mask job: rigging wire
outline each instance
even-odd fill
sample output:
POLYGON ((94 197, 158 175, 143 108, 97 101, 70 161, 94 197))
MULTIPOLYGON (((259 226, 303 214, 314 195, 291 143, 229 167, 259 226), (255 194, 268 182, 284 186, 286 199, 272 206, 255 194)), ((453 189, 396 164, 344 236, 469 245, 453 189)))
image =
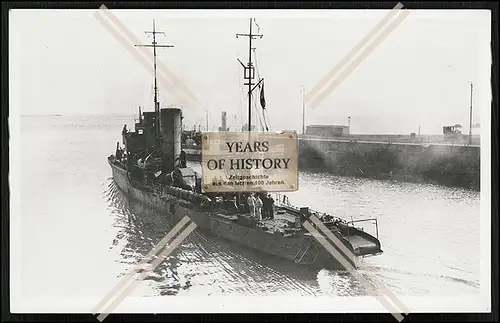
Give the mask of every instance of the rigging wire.
MULTIPOLYGON (((240 77, 240 65, 236 65, 236 72, 239 85, 237 93, 238 93, 238 99, 236 115, 235 119, 237 120, 238 114, 240 118, 240 125, 238 128, 242 129, 243 123, 243 100, 245 96, 244 93, 245 93, 243 83, 242 85, 242 80, 240 77)), ((239 57, 240 52, 239 49, 237 52, 239 57)), ((234 124, 237 124, 236 120, 234 124)))
MULTIPOLYGON (((150 92, 148 100, 148 105, 150 110, 148 111, 154 111, 154 101, 151 100, 152 97, 154 97, 154 86, 152 82, 150 85, 150 92)), ((153 81, 154 83, 154 80, 153 81)))
POLYGON ((239 105, 237 114, 239 114, 240 118, 240 127, 244 126, 243 125, 243 90, 244 90, 241 78, 240 79, 239 70, 240 66, 237 65, 237 71, 239 83, 238 96, 239 101, 239 105))
MULTIPOLYGON (((255 49, 253 50, 255 59, 255 64, 257 76, 259 80, 261 79, 260 75, 260 71, 258 65, 258 61, 255 49)), ((264 120, 266 128, 267 131, 269 129, 267 123, 266 116, 267 112, 265 108, 262 108, 262 113, 264 120)), ((257 27, 259 28, 258 30, 260 33, 260 27, 256 22, 257 27)), ((259 89, 262 90, 262 86, 264 85, 259 85, 259 89)))
MULTIPOLYGON (((259 80, 261 79, 258 65, 258 61, 257 56, 254 48, 253 52, 254 52, 255 61, 255 65, 257 77, 259 80)), ((269 129, 266 118, 266 109, 264 108, 262 108, 262 116, 264 120, 265 128, 266 131, 270 130, 269 129)), ((260 90, 262 90, 262 84, 260 84, 259 87, 260 90)), ((260 115, 259 113, 259 117, 260 119, 260 115)), ((256 111, 257 113, 259 112, 257 111, 256 111)))
POLYGON ((255 17, 253 20, 258 29, 257 32, 257 34, 260 34, 260 27, 257 23, 255 17))
MULTIPOLYGON (((256 95, 253 94, 256 92, 252 92, 252 96, 253 108, 255 110, 255 114, 259 117, 259 121, 260 123, 261 129, 265 129, 264 128, 262 124, 262 119, 258 109, 256 101, 257 101, 256 95)), ((257 59, 255 53, 255 49, 253 49, 254 57, 255 58, 254 61, 257 79, 260 80, 260 76, 257 59)), ((260 90, 260 86, 259 84, 259 88, 260 90)))
MULTIPOLYGON (((253 99, 253 103, 254 107, 253 107, 255 111, 257 116, 258 116, 261 128, 263 130, 265 129, 263 125, 262 119, 260 114, 258 113, 258 109, 255 97, 251 98, 253 99)), ((253 97, 253 92, 252 95, 253 97)))

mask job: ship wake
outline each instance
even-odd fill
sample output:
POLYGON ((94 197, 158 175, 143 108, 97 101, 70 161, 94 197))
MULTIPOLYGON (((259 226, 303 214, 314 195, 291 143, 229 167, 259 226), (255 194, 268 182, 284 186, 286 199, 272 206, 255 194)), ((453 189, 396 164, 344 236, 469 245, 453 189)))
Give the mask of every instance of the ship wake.
MULTIPOLYGON (((142 284, 152 292, 146 292, 147 296, 160 295, 198 295, 202 296, 217 295, 288 295, 292 294, 312 296, 322 292, 317 285, 317 270, 305 268, 290 269, 290 264, 286 260, 278 259, 261 254, 217 237, 212 237, 195 229, 170 256, 147 277, 142 284)), ((111 179, 108 183, 102 198, 107 199, 118 233, 111 247, 119 250, 123 263, 131 267, 139 262, 164 236, 176 223, 170 220, 168 213, 159 212, 129 199, 111 179)))

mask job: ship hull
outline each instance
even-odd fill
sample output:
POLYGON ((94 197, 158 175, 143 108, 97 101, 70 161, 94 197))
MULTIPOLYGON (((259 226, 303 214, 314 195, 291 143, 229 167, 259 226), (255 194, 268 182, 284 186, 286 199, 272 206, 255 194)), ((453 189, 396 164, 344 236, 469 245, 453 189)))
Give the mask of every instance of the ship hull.
MULTIPOLYGON (((228 218, 221 217, 209 212, 201 212, 188 207, 181 202, 175 200, 169 201, 162 198, 153 192, 147 192, 133 186, 128 178, 127 171, 110 162, 113 178, 118 187, 129 197, 162 212, 176 222, 187 215, 196 225, 198 229, 207 234, 222 238, 247 247, 257 252, 261 252, 289 261, 293 264, 310 266, 318 268, 335 269, 344 269, 345 267, 335 258, 314 238, 308 235, 302 234, 286 237, 279 234, 270 234, 258 227, 250 227, 239 224, 228 218)), ((359 265, 360 257, 350 264, 355 267, 359 265)))

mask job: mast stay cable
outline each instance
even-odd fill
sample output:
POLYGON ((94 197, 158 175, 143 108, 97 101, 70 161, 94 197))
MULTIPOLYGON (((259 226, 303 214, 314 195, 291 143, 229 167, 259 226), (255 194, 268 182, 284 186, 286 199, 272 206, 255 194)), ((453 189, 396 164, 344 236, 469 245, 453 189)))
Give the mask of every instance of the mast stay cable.
MULTIPOLYGON (((266 119, 268 119, 267 112, 266 114, 266 110, 264 107, 260 107, 262 108, 261 114, 262 112, 262 119, 260 116, 257 106, 255 104, 256 112, 259 116, 259 119, 261 123, 261 127, 266 131, 269 131, 268 122, 266 119), (264 124, 264 126, 262 126, 262 120, 263 118, 264 124)), ((255 67, 257 79, 261 80, 260 69, 259 71, 258 60, 256 53, 256 49, 252 48, 254 55, 255 67)), ((254 22, 258 29, 257 33, 260 33, 260 27, 257 23, 255 19, 254 18, 254 22)), ((260 84, 258 86, 260 91, 262 91, 264 85, 260 84)))

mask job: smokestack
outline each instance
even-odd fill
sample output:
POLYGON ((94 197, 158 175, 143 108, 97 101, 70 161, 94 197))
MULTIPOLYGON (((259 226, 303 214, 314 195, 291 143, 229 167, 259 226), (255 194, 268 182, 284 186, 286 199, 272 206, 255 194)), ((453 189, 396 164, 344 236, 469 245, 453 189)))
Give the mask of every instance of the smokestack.
POLYGON ((227 131, 227 113, 228 112, 224 111, 222 113, 222 121, 221 125, 222 127, 222 131, 227 131))
POLYGON ((161 109, 160 126, 162 138, 163 171, 169 173, 178 165, 178 158, 180 157, 181 149, 182 118, 182 111, 178 108, 165 108, 161 109))

